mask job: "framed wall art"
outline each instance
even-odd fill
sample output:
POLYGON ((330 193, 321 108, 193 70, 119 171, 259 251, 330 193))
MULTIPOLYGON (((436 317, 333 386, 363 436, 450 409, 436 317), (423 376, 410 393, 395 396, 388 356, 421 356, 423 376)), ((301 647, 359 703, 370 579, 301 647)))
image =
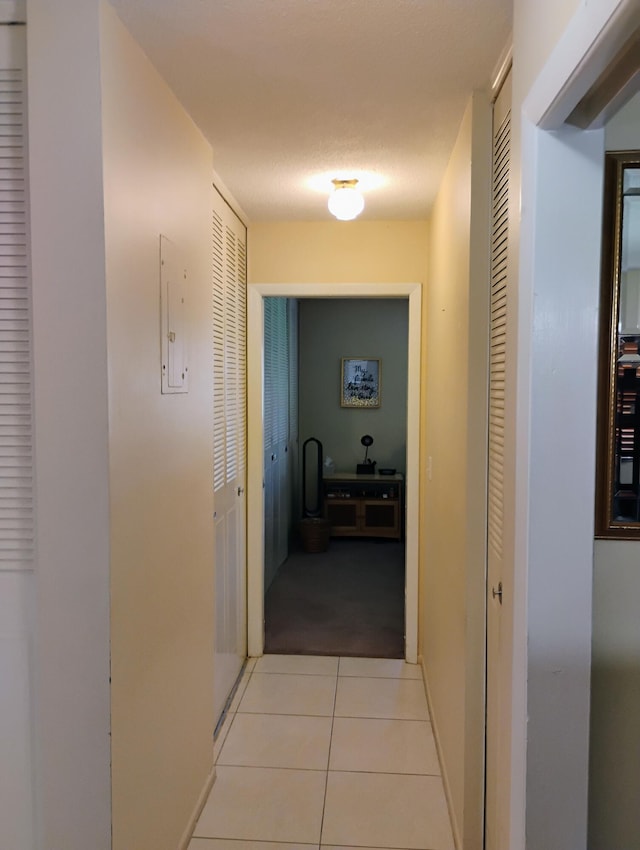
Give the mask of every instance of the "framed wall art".
POLYGON ((340 403, 342 407, 351 408, 375 408, 380 407, 381 396, 380 387, 381 363, 380 359, 348 358, 342 358, 341 365, 341 388, 340 403))

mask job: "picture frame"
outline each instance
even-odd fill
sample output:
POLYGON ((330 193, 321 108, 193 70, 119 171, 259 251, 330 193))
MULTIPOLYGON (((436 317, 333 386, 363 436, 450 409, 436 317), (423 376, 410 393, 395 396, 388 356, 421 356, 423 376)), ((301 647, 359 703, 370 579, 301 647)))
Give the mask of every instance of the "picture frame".
POLYGON ((377 358, 350 358, 344 357, 341 361, 341 379, 340 402, 341 407, 362 409, 379 408, 381 403, 381 360, 377 358))

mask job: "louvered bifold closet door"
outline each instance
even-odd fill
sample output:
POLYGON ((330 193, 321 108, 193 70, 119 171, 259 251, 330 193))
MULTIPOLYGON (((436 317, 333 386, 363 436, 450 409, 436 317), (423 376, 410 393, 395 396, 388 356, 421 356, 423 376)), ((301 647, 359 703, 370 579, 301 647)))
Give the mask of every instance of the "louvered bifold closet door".
POLYGON ((247 426, 247 343, 246 334, 247 312, 247 257, 246 240, 241 235, 236 242, 237 247, 236 260, 237 289, 236 287, 238 332, 237 339, 237 398, 239 399, 238 418, 238 475, 244 482, 246 475, 246 458, 247 450, 246 446, 247 426))
POLYGON ((505 419, 505 375, 507 303, 508 219, 511 115, 509 110, 494 133, 493 157, 492 230, 491 263, 490 366, 488 500, 488 541, 490 554, 502 559, 504 501, 504 441, 505 419))
POLYGON ((226 226, 225 231, 225 259, 224 342, 225 425, 226 429, 226 482, 234 481, 238 473, 239 419, 238 376, 238 339, 237 268, 237 250, 235 234, 226 226))
POLYGON ((244 478, 246 466, 246 242, 243 233, 224 222, 222 214, 214 209, 212 223, 213 354, 214 358, 214 492, 238 478, 244 478))
POLYGON ((212 284, 213 296, 213 401, 214 405, 213 424, 214 458, 213 483, 214 493, 219 491, 225 486, 226 460, 225 396, 224 349, 225 344, 224 323, 224 227, 221 214, 214 209, 213 213, 212 232, 213 280, 212 284))
POLYGON ((33 455, 32 416, 32 344, 31 299, 28 254, 27 197, 25 167, 26 143, 26 101, 25 72, 17 60, 14 67, 0 67, 0 570, 31 569, 34 562, 33 455))
POLYGON ((215 549, 215 664, 214 696, 216 715, 220 716, 246 655, 246 527, 245 504, 246 436, 246 229, 218 192, 214 190, 212 226, 213 385, 213 470, 215 549))
POLYGON ((509 836, 505 832, 504 811, 508 810, 509 776, 509 755, 502 718, 510 717, 510 680, 509 643, 504 637, 502 620, 503 600, 510 605, 511 589, 504 568, 505 402, 506 353, 508 312, 510 308, 508 282, 510 153, 511 141, 511 86, 509 74, 494 105, 491 253, 490 268, 490 353, 488 468, 487 564, 486 715, 485 806, 485 846, 494 850, 509 850, 509 836))

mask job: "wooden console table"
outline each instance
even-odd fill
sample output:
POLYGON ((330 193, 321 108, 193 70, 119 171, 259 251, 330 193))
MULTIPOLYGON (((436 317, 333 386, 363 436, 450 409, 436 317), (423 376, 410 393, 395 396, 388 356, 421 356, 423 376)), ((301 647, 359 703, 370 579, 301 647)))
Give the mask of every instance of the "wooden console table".
POLYGON ((402 474, 386 475, 360 475, 348 473, 335 473, 323 479, 324 501, 324 516, 331 523, 331 536, 381 537, 401 540, 403 536, 403 508, 404 482, 402 474))

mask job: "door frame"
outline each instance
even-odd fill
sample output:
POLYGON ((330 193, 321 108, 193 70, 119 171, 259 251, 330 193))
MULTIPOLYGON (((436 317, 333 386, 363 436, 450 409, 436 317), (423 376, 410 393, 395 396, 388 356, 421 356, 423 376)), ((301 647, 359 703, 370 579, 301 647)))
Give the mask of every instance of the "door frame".
POLYGON ((399 298, 409 300, 407 374, 408 390, 407 413, 407 470, 411 471, 405 482, 406 532, 405 607, 405 660, 410 663, 418 663, 418 596, 419 506, 421 361, 422 283, 249 283, 247 287, 247 392, 248 443, 247 448, 247 642, 249 657, 262 656, 264 649, 264 532, 263 449, 264 301, 264 297, 309 298, 399 298))
POLYGON ((583 847, 587 845, 595 459, 597 324, 599 305, 604 129, 582 130, 563 123, 603 73, 640 21, 637 0, 601 0, 579 5, 534 81, 521 80, 514 63, 514 110, 516 186, 522 205, 514 204, 510 228, 515 237, 511 275, 517 283, 517 305, 508 334, 511 398, 506 414, 509 425, 507 452, 511 462, 505 499, 512 507, 506 518, 505 539, 511 561, 512 604, 506 606, 512 663, 509 724, 502 725, 511 750, 505 816, 509 822, 509 849, 549 845, 583 847), (576 370, 572 364, 577 349, 590 369, 576 370), (557 428, 557 410, 563 410, 563 428, 557 428), (567 399, 580 397, 581 405, 568 404, 567 399), (562 435, 576 436, 569 445, 562 435))

